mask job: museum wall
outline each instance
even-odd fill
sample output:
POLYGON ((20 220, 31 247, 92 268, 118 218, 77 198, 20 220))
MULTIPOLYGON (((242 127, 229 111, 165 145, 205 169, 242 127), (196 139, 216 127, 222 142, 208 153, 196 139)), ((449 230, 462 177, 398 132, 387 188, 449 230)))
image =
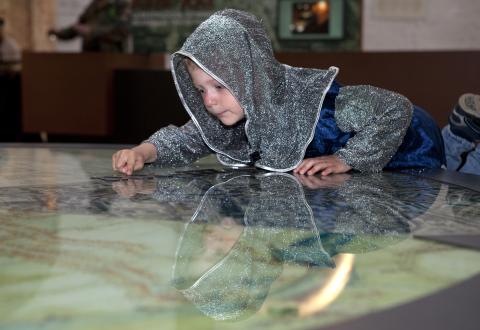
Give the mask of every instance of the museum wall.
POLYGON ((45 51, 54 50, 55 46, 49 39, 46 32, 54 23, 56 14, 56 4, 55 0, 0 0, 0 17, 4 17, 7 21, 6 30, 8 35, 12 36, 17 42, 23 50, 38 51, 45 51))
MULTIPOLYGON (((232 7, 251 11, 261 18, 265 24, 277 51, 289 51, 293 50, 306 51, 369 51, 476 50, 480 49, 480 21, 478 15, 480 4, 479 0, 459 0, 455 1, 441 0, 344 0, 345 18, 343 38, 335 40, 283 40, 278 37, 278 1, 264 0, 249 1, 237 0, 209 0, 199 1, 177 0, 135 0, 132 24, 132 34, 135 52, 140 53, 171 52, 179 48, 183 41, 196 25, 217 9, 232 7)), ((18 42, 24 50, 42 51, 46 50, 69 51, 79 51, 80 45, 78 40, 70 42, 54 43, 48 39, 46 32, 49 28, 65 26, 74 22, 90 0, 0 0, 0 16, 6 17, 8 21, 7 30, 18 42)))
POLYGON ((172 0, 161 1, 139 0, 134 7, 133 12, 132 32, 136 51, 142 53, 161 51, 173 52, 181 47, 182 43, 198 24, 209 16, 214 11, 226 8, 235 8, 251 12, 261 19, 264 24, 276 51, 284 51, 293 50, 306 51, 310 50, 319 51, 360 50, 361 1, 355 0, 332 0, 335 4, 342 3, 344 11, 343 20, 344 32, 341 38, 326 40, 313 39, 307 40, 298 39, 294 40, 283 39, 278 35, 279 7, 282 2, 287 3, 287 7, 302 1, 284 0, 275 1, 267 0, 246 1, 242 0, 189 1, 181 0, 176 1, 172 0))
MULTIPOLYGON (((263 19, 272 37, 276 51, 301 50, 326 51, 331 50, 393 51, 398 50, 467 50, 480 48, 480 22, 477 14, 480 10, 480 2, 476 0, 459 0, 455 1, 441 0, 345 0, 345 37, 340 40, 302 42, 279 40, 277 36, 277 1, 265 0, 250 1, 219 0, 210 1, 215 9, 229 7, 234 7, 251 11, 263 19)), ((175 51, 184 39, 196 25, 214 9, 193 8, 185 10, 185 4, 189 1, 142 1, 137 1, 133 31, 138 52, 175 51), (173 20, 175 12, 183 14, 182 19, 173 20)), ((80 11, 87 0, 57 0, 57 12, 73 17, 75 10, 80 11)), ((61 22, 61 17, 57 17, 57 22, 61 22)), ((67 45, 59 45, 59 50, 67 45)))
POLYGON ((480 8, 480 0, 401 0, 363 0, 363 13, 362 50, 366 51, 447 50, 480 50, 480 22, 479 18, 480 8))

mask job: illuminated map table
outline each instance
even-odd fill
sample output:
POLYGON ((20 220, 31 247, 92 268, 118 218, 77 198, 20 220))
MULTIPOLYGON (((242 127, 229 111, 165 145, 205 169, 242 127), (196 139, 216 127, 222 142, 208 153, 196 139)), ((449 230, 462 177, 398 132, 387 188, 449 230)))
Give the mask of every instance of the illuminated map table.
POLYGON ((475 329, 478 324, 480 258, 478 239, 480 235, 480 192, 418 173, 347 174, 324 178, 295 176, 290 173, 274 173, 251 169, 228 169, 220 166, 212 156, 185 168, 162 168, 150 166, 128 178, 111 171, 111 156, 117 147, 86 145, 54 145, 50 146, 2 145, 0 151, 0 329, 270 329, 348 329, 453 328, 449 320, 459 329, 475 329))

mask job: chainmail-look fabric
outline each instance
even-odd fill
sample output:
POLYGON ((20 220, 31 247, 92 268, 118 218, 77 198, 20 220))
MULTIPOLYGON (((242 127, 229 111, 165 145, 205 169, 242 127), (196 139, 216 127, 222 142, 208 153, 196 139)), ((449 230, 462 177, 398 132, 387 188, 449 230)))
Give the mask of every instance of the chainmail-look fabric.
MULTIPOLYGON (((237 10, 227 9, 214 14, 200 25, 186 41, 182 48, 172 56, 172 71, 177 90, 191 121, 181 128, 169 127, 161 130, 146 140, 157 147, 157 164, 171 165, 188 163, 214 151, 222 164, 235 166, 251 164, 263 169, 277 171, 288 171, 297 167, 304 157, 306 148, 312 140, 324 98, 338 72, 334 66, 326 70, 292 67, 279 63, 274 57, 270 41, 260 21, 250 14, 237 10), (225 126, 205 109, 201 95, 195 88, 184 61, 186 56, 230 91, 244 110, 246 119, 233 126, 225 126)), ((361 171, 380 171, 394 154, 401 142, 411 119, 412 105, 401 95, 369 86, 352 86, 341 89, 337 102, 337 122, 342 130, 352 131, 357 134, 337 155, 347 164, 361 171)))
POLYGON ((335 153, 341 159, 354 169, 364 172, 379 172, 390 161, 401 144, 412 118, 413 112, 413 106, 408 99, 396 93, 371 86, 349 86, 341 88, 336 100, 335 120, 342 131, 357 133, 348 141, 346 146, 335 153))
POLYGON ((177 248, 172 275, 172 284, 177 289, 204 314, 216 320, 234 320, 247 318, 257 312, 263 304, 273 283, 281 273, 285 262, 310 267, 335 267, 335 263, 323 248, 310 207, 306 202, 302 187, 294 177, 288 174, 270 174, 265 174, 237 176, 212 186, 205 194, 191 220, 186 226, 177 248), (212 236, 207 227, 220 227, 225 218, 233 219, 242 230, 232 247, 219 259, 205 252, 211 248, 212 240, 224 244, 223 237, 212 236), (205 263, 197 263, 202 258, 205 263))

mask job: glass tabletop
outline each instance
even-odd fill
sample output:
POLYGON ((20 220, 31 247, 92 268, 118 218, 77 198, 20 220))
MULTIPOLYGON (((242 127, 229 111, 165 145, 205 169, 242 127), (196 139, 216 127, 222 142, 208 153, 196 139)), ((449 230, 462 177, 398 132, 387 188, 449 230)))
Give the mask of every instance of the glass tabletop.
POLYGON ((385 172, 378 174, 353 173, 326 177, 267 172, 251 168, 231 169, 223 167, 210 156, 188 167, 164 168, 149 166, 129 178, 111 171, 111 156, 115 149, 59 146, 55 147, 0 147, 0 329, 320 329, 413 302, 460 283, 480 273, 480 254, 477 247, 461 243, 464 239, 480 237, 480 192, 406 173, 385 172))

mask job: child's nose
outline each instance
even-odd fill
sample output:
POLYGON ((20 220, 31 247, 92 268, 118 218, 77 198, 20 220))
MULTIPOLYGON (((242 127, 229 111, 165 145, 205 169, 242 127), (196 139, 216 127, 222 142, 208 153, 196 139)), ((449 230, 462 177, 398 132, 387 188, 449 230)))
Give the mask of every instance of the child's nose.
POLYGON ((208 107, 212 106, 216 104, 216 99, 215 95, 212 94, 214 93, 208 92, 204 94, 204 103, 206 107, 208 107))

